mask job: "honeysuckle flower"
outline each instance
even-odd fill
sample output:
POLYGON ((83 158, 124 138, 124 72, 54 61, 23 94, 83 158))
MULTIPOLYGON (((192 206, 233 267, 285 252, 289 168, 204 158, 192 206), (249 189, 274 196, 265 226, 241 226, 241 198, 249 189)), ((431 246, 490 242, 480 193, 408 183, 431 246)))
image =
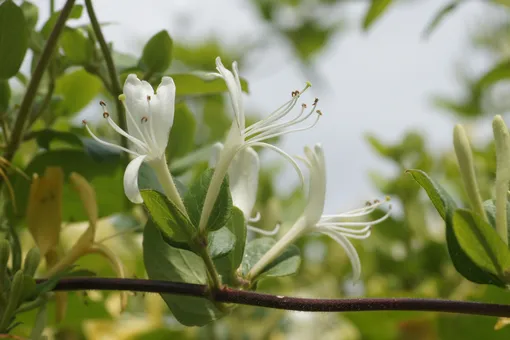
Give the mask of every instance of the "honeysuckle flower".
POLYGON ((250 126, 246 127, 241 84, 236 61, 232 65, 233 72, 224 67, 219 57, 215 59, 218 73, 210 73, 209 76, 223 79, 227 86, 234 113, 234 119, 219 157, 215 171, 206 196, 199 225, 199 230, 204 230, 223 180, 233 159, 239 151, 253 146, 266 147, 280 154, 292 164, 302 179, 302 174, 295 160, 280 148, 266 142, 269 139, 287 134, 312 128, 318 121, 322 111, 316 109, 318 102, 317 98, 308 109, 306 104, 301 104, 301 109, 295 117, 285 120, 296 106, 302 93, 311 86, 308 82, 302 91, 292 91, 291 99, 281 106, 271 114, 250 126), (301 123, 311 119, 312 123, 306 126, 295 127, 301 123))
MULTIPOLYGON (((255 217, 252 217, 252 212, 256 201, 259 177, 260 165, 260 161, 258 155, 253 148, 248 147, 239 151, 233 159, 228 169, 229 181, 229 185, 232 197, 233 205, 240 209, 243 213, 246 222, 248 230, 266 235, 273 235, 278 231, 279 225, 274 230, 269 231, 252 226, 250 223, 254 223, 260 221, 260 215, 258 212, 255 217)), ((212 154, 209 163, 211 167, 215 166, 218 160, 220 154, 223 149, 223 144, 217 143, 212 146, 212 154)))
POLYGON ((134 203, 142 203, 143 200, 138 187, 138 173, 141 165, 144 161, 151 166, 156 174, 169 199, 185 212, 184 206, 176 188, 167 166, 165 152, 168 142, 169 134, 173 124, 174 115, 175 93, 176 89, 173 79, 169 77, 163 77, 156 93, 148 82, 139 80, 136 75, 130 74, 126 79, 123 90, 124 92, 119 98, 124 105, 127 118, 127 131, 125 131, 114 122, 107 110, 104 102, 100 103, 103 108, 103 116, 115 131, 126 138, 130 143, 129 149, 100 139, 92 132, 85 120, 84 123, 90 135, 98 142, 104 145, 121 150, 136 157, 127 165, 124 175, 124 188, 126 196, 134 203))
POLYGON ((305 148, 305 156, 302 160, 309 169, 310 174, 308 200, 305 210, 286 234, 253 266, 248 274, 248 279, 253 279, 270 263, 284 251, 287 247, 304 234, 312 232, 318 232, 329 236, 344 248, 353 268, 353 276, 355 280, 359 279, 361 272, 361 266, 358 254, 349 239, 364 239, 370 236, 372 226, 381 222, 389 217, 391 210, 391 204, 387 213, 379 219, 371 221, 354 221, 350 219, 366 216, 388 200, 380 201, 375 201, 364 207, 340 214, 323 215, 326 191, 326 176, 324 155, 321 145, 317 144, 313 149, 305 148))

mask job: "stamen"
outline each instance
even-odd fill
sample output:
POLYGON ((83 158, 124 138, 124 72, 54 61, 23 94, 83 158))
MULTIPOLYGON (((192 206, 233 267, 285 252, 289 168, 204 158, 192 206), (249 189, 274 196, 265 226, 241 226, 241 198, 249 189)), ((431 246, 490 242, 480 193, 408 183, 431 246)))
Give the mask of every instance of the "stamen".
POLYGON ((351 226, 349 227, 363 226, 379 224, 385 220, 391 215, 391 211, 392 207, 390 204, 388 212, 377 220, 361 222, 352 222, 344 221, 346 222, 336 221, 324 221, 317 224, 317 226, 326 227, 332 227, 351 226))
POLYGON ((141 118, 141 123, 146 123, 148 120, 149 119, 145 116, 141 118))
POLYGON ((123 151, 136 156, 140 156, 141 155, 137 153, 131 150, 130 150, 118 145, 104 141, 98 138, 91 130, 87 124, 85 120, 81 122, 83 122, 88 132, 94 140, 95 140, 99 143, 104 145, 107 146, 123 151))
POLYGON ((267 230, 261 229, 253 226, 247 225, 247 229, 260 234, 267 236, 273 236, 277 234, 280 228, 281 223, 277 223, 274 229, 269 231, 267 230))
POLYGON ((252 142, 250 141, 249 143, 245 143, 241 149, 251 146, 257 146, 266 147, 278 153, 288 160, 294 168, 298 174, 299 178, 300 178, 301 186, 305 186, 304 176, 296 161, 288 154, 286 152, 275 146, 267 143, 261 142, 252 142))
POLYGON ((132 124, 136 129, 142 140, 148 147, 149 145, 149 144, 144 134, 141 130, 139 126, 138 122, 136 122, 133 116, 130 112, 125 102, 125 95, 121 94, 123 95, 119 95, 119 99, 122 103, 125 109, 127 117, 129 118, 132 124))
POLYGON ((108 118, 110 116, 108 112, 106 111, 104 111, 103 114, 103 118, 108 118))
POLYGON ((143 150, 147 153, 149 152, 149 148, 146 144, 135 137, 129 134, 119 127, 111 118, 112 117, 107 117, 107 120, 110 125, 116 132, 125 137, 129 140, 134 144, 143 150))
POLYGON ((249 141, 258 142, 272 138, 287 134, 306 130, 313 128, 317 123, 319 120, 320 115, 319 114, 313 124, 300 128, 293 129, 287 130, 282 131, 271 134, 262 133, 262 134, 256 136, 251 140, 249 141))

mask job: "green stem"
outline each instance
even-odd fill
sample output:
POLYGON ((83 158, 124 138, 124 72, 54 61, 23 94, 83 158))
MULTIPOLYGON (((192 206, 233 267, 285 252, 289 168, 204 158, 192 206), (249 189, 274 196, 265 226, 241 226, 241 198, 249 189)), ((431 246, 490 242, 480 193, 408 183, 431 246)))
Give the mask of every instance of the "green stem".
POLYGON ((172 176, 166 162, 166 156, 164 155, 159 159, 148 162, 148 163, 154 171, 158 180, 163 188, 165 194, 169 200, 173 203, 181 210, 183 214, 188 217, 187 211, 182 200, 173 180, 172 176))
MULTIPOLYGON (((111 52, 105 39, 93 8, 91 0, 85 0, 85 4, 91 23, 92 28, 97 39, 104 57, 110 79, 111 79, 112 94, 116 100, 116 108, 118 115, 119 126, 125 131, 127 131, 127 123, 123 105, 117 98, 122 92, 119 80, 111 52)), ((121 146, 128 148, 127 138, 121 135, 121 146)))
POLYGON ((219 275, 214 264, 212 259, 207 251, 207 246, 203 245, 198 245, 197 247, 197 251, 198 253, 202 258, 205 264, 207 272, 208 272, 210 281, 210 287, 212 291, 215 291, 220 289, 221 287, 221 283, 219 279, 219 275))
POLYGON ((61 11, 59 16, 42 52, 39 60, 33 73, 25 94, 21 103, 12 133, 11 138, 7 146, 6 151, 3 157, 7 160, 11 161, 22 140, 26 122, 29 116, 40 82, 57 44, 59 37, 72 10, 75 0, 68 0, 61 11))

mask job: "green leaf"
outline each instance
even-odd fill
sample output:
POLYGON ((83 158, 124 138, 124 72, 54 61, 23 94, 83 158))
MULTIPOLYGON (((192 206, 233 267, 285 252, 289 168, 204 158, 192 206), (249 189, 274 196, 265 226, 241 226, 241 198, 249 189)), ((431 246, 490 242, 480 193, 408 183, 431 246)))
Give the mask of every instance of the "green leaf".
MULTIPOLYGON (((191 222, 198 227, 205 199, 214 171, 214 169, 206 169, 198 179, 191 184, 188 191, 184 197, 184 204, 188 212, 191 222)), ((212 231, 217 230, 226 225, 230 217, 232 208, 232 200, 228 182, 228 176, 225 176, 221 185, 220 190, 213 207, 207 225, 207 230, 212 231)))
POLYGON ((479 268, 464 251, 461 247, 453 229, 453 212, 457 209, 457 205, 448 193, 436 182, 424 172, 420 170, 407 170, 406 172, 410 174, 426 192, 438 212, 445 222, 446 228, 446 237, 449 254, 456 270, 467 279, 476 283, 501 285, 505 286, 503 282, 495 276, 488 272, 479 268))
POLYGON ((170 36, 166 30, 162 30, 153 36, 146 44, 143 49, 142 56, 140 62, 141 66, 148 70, 147 71, 151 73, 158 72, 163 72, 169 67, 172 60, 172 48, 173 42, 170 36))
POLYGON ((153 221, 165 236, 177 242, 189 242, 196 233, 196 228, 186 217, 174 203, 167 199, 165 195, 155 190, 142 190, 141 194, 144 200, 144 205, 148 210, 153 221))
MULTIPOLYGON (((256 278, 257 280, 266 277, 278 277, 292 275, 298 271, 301 261, 299 248, 294 245, 291 245, 285 249, 283 253, 272 262, 264 268, 262 272, 256 278)), ((275 239, 264 237, 253 240, 247 244, 242 264, 242 272, 245 277, 250 270, 262 257, 266 253, 276 244, 275 239)))
POLYGON ((36 131, 31 134, 35 139, 37 143, 40 147, 44 149, 49 150, 52 142, 58 142, 67 144, 78 147, 83 150, 84 145, 80 137, 73 133, 69 132, 60 131, 51 129, 44 129, 42 130, 36 131))
POLYGON ((16 5, 12 0, 6 0, 0 6, 0 79, 9 79, 17 74, 26 53, 28 46, 28 30, 24 14, 21 8, 16 5))
MULTIPOLYGON (((235 276, 237 270, 241 264, 243 258, 246 242, 247 229, 242 211, 238 208, 234 206, 232 209, 232 215, 226 227, 235 237, 235 243, 232 250, 225 256, 214 260, 215 265, 219 273, 222 277, 222 281, 227 284, 232 285, 236 285, 235 276)), ((214 232, 209 235, 213 234, 214 232)))
MULTIPOLYGON (((222 79, 206 80, 203 79, 199 76, 191 74, 171 74, 170 77, 172 77, 176 85, 176 96, 194 96, 216 94, 225 92, 228 90, 226 84, 222 79)), ((248 86, 247 81, 241 78, 241 85, 244 92, 248 93, 248 86)))
POLYGON ((226 255, 233 250, 236 243, 236 239, 233 233, 226 226, 221 228, 208 234, 208 251, 210 255, 213 259, 222 257, 226 255))
MULTIPOLYGON (((487 215, 488 220, 492 227, 496 230, 496 211, 495 200, 490 199, 492 200, 488 200, 483 203, 484 209, 487 215)), ((507 200, 507 221, 509 221, 507 228, 510 231, 510 208, 507 200)), ((510 243, 510 233, 509 234, 509 245, 510 243)))
POLYGON ((60 40, 60 44, 65 54, 72 63, 78 65, 86 65, 90 63, 92 58, 93 54, 94 47, 92 43, 79 29, 75 29, 66 27, 61 34, 60 40))
POLYGON ((468 210, 459 209, 454 213, 453 220, 453 227, 457 238, 461 247, 476 264, 481 268, 497 276, 506 282, 510 282, 510 251, 506 245, 491 225, 484 221, 483 218, 468 210))
POLYGON ((366 32, 377 20, 388 8, 392 1, 393 0, 372 0, 370 5, 364 17, 363 22, 363 28, 366 32))
POLYGON ((55 95, 60 95, 63 99, 57 106, 58 110, 55 114, 68 116, 78 112, 87 106, 100 92, 102 88, 102 81, 97 77, 90 74, 83 69, 78 69, 57 78, 55 89, 55 95))
POLYGON ((30 2, 26 1, 24 1, 20 6, 23 12, 28 30, 33 30, 37 23, 38 19, 38 7, 30 2))
MULTIPOLYGON (((55 11, 50 17, 43 26, 42 30, 41 28, 41 33, 46 40, 49 36, 60 15, 61 11, 55 11)), ((74 5, 70 12, 69 19, 78 19, 81 17, 83 10, 83 6, 81 5, 74 5)))
POLYGON ((460 3, 458 0, 456 0, 449 3, 447 4, 440 9, 429 23, 423 33, 422 36, 426 38, 430 36, 430 35, 445 18, 455 10, 460 3))
POLYGON ((9 106, 9 103, 11 95, 11 91, 10 86, 7 80, 3 79, 0 79, 0 114, 2 114, 6 112, 9 106))
POLYGON ((432 179, 424 172, 420 170, 412 169, 405 172, 410 173, 413 178, 427 193, 431 201, 442 218, 445 222, 449 217, 450 218, 457 206, 455 202, 447 192, 436 182, 432 179))
POLYGON ((30 334, 30 339, 35 340, 42 340, 46 338, 43 336, 43 332, 47 324, 47 305, 45 302, 39 309, 37 313, 36 320, 30 334))
MULTIPOLYGON (((192 252, 187 250, 172 247, 164 241, 157 227, 150 220, 145 227, 143 239, 143 253, 145 268, 150 279, 155 280, 164 280, 176 282, 183 282, 199 284, 207 284, 207 273, 205 265, 200 257, 192 252)), ((218 319, 225 315, 216 308, 213 302, 203 298, 164 294, 160 294, 170 309, 177 320, 184 325, 189 326, 201 326, 218 319)))
POLYGON ((185 103, 181 102, 175 106, 174 122, 170 133, 169 140, 166 151, 167 158, 169 162, 176 158, 182 157, 193 150, 195 142, 195 136, 197 123, 193 114, 185 103))

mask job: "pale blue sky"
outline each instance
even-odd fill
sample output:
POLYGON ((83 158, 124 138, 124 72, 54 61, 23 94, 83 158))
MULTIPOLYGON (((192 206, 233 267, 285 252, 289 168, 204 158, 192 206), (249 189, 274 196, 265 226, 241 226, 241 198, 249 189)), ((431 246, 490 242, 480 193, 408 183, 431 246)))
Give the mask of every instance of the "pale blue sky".
MULTIPOLYGON (((327 211, 332 212, 355 207, 366 200, 382 196, 373 187, 368 178, 369 169, 379 169, 387 173, 393 170, 372 152, 363 137, 363 132, 372 132, 390 141, 398 140, 409 127, 419 129, 428 135, 431 147, 448 147, 451 141, 451 131, 455 122, 452 117, 433 107, 430 100, 433 94, 457 94, 460 89, 455 76, 454 65, 468 51, 468 34, 479 24, 481 12, 488 7, 476 1, 467 3, 447 19, 428 40, 421 39, 421 33, 436 11, 448 1, 443 0, 411 1, 407 4, 397 4, 367 33, 360 32, 359 23, 368 2, 359 0, 342 7, 342 13, 347 19, 347 33, 340 33, 322 55, 316 58, 313 66, 320 81, 311 89, 309 98, 320 97, 320 107, 324 114, 318 125, 312 130, 286 137, 282 146, 291 154, 301 153, 303 146, 321 142, 325 147, 328 176, 327 211)), ((94 2, 100 21, 116 23, 105 28, 106 39, 114 41, 116 49, 127 52, 139 53, 142 42, 161 29, 167 29, 175 39, 198 40, 212 34, 216 35, 229 46, 235 46, 236 42, 258 38, 266 28, 250 9, 250 2, 230 0, 205 1, 191 0, 99 1, 94 2)), ((250 82, 251 94, 246 99, 247 105, 257 112, 270 112, 284 102, 291 91, 302 86, 306 79, 286 46, 276 39, 270 52, 255 54, 249 61, 249 68, 243 74, 250 82)), ((282 189, 289 183, 287 178, 298 180, 290 167, 285 171, 282 189)), ((473 69, 483 68, 486 62, 478 57, 475 64, 466 66, 473 69)), ((34 1, 42 5, 48 1, 34 1)), ((64 1, 55 1, 60 7, 64 1)))

